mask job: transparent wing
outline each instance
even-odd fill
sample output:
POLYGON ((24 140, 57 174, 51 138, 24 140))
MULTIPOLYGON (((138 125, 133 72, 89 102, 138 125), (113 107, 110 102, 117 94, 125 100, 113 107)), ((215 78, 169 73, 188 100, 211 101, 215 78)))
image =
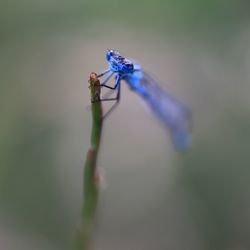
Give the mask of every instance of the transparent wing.
POLYGON ((158 84, 149 74, 141 70, 129 75, 125 79, 132 90, 140 94, 150 107, 153 112, 168 129, 170 130, 173 143, 178 150, 184 150, 190 146, 191 142, 191 113, 189 109, 182 103, 174 97, 161 88, 158 84))

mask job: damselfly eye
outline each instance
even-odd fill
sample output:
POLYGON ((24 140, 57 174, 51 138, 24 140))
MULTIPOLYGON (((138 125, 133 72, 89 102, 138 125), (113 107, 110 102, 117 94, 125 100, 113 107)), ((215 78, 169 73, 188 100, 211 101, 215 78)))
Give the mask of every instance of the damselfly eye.
POLYGON ((113 51, 112 50, 108 50, 106 53, 106 60, 109 61, 110 61, 110 59, 113 55, 113 51))

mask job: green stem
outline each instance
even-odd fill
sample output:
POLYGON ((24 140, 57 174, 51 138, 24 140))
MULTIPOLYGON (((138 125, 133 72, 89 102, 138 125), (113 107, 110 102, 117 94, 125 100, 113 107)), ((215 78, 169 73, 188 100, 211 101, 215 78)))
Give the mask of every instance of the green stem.
POLYGON ((92 107, 92 123, 91 142, 90 140, 91 145, 87 153, 84 169, 83 178, 83 201, 81 229, 78 236, 77 243, 77 250, 89 250, 90 246, 92 235, 98 198, 99 188, 99 183, 96 164, 99 150, 100 141, 101 141, 103 115, 102 117, 102 103, 98 100, 100 100, 100 83, 95 73, 91 73, 89 82, 90 84, 92 107))

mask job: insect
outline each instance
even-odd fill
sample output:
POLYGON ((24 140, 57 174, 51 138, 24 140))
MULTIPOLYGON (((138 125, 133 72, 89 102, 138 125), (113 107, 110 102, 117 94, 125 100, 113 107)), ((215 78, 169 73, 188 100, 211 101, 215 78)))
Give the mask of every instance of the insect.
POLYGON ((101 86, 109 89, 115 90, 117 94, 115 98, 107 98, 101 100, 115 100, 119 102, 120 98, 121 80, 124 80, 132 90, 141 96, 145 101, 159 120, 163 123, 164 127, 170 131, 173 143, 176 149, 180 151, 186 150, 191 144, 191 135, 190 130, 191 112, 185 105, 161 88, 158 84, 149 74, 144 71, 140 65, 135 63, 123 56, 116 50, 107 50, 106 55, 106 59, 109 64, 109 68, 97 76, 102 78, 105 74, 106 77, 101 84, 101 86), (114 86, 108 85, 113 74, 115 77, 115 82, 114 86))

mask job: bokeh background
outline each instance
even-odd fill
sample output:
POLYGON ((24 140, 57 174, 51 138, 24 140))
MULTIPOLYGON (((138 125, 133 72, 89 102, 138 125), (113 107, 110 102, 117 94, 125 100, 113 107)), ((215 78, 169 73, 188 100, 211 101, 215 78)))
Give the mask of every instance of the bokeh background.
MULTIPOLYGON (((49 0, 45 1, 31 0, 0 2, 0 108, 1 112, 0 137, 0 250, 43 249, 72 249, 75 229, 80 220, 82 201, 82 177, 84 160, 89 144, 91 125, 90 99, 87 80, 91 71, 100 72, 107 68, 104 51, 108 48, 120 50, 123 54, 140 62, 165 88, 190 106, 194 115, 193 128, 193 145, 190 151, 180 155, 173 149, 169 136, 146 108, 142 101, 123 84, 121 102, 119 106, 105 122, 100 155, 98 164, 105 183, 100 194, 94 238, 94 250, 114 249, 121 250, 156 249, 215 250, 220 249, 241 250, 250 249, 250 109, 250 2, 246 0, 193 0, 185 1, 163 0, 125 1, 105 0, 49 0)), ((104 103, 105 110, 110 106, 104 103)))

